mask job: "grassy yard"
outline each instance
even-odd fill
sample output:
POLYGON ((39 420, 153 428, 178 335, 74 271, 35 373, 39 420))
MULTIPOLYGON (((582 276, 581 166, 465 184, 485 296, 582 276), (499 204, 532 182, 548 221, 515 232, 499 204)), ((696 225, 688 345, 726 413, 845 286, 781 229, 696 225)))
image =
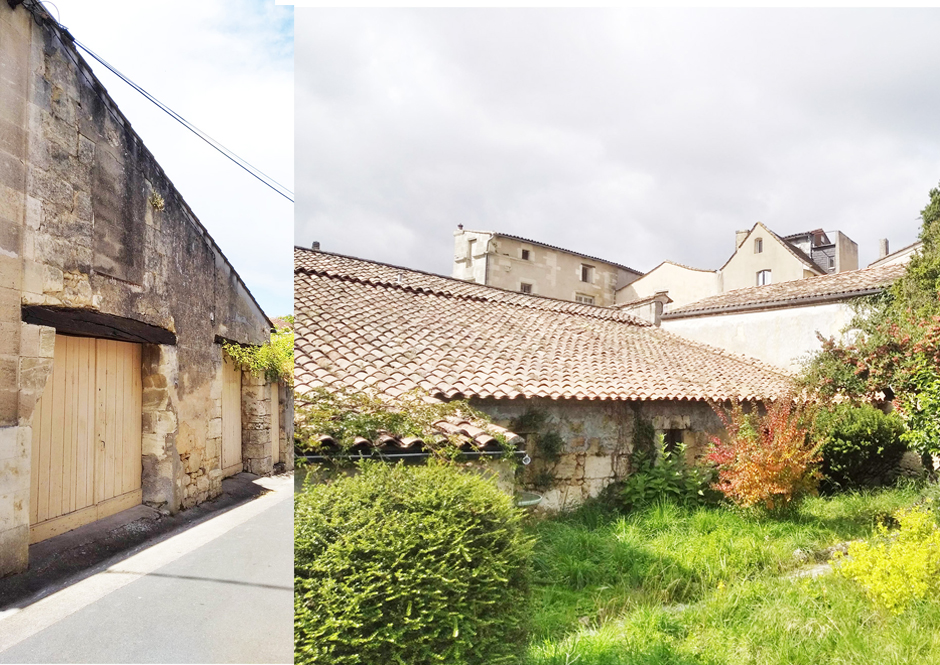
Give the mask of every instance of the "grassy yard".
POLYGON ((529 659, 530 665, 705 664, 940 663, 940 599, 917 603, 897 617, 875 608, 856 584, 831 574, 816 578, 787 577, 787 573, 814 562, 827 548, 844 541, 868 537, 879 520, 919 499, 915 489, 895 489, 877 492, 808 499, 788 516, 775 518, 715 507, 685 508, 666 503, 624 515, 594 505, 557 518, 534 522, 536 583, 534 594, 529 659))

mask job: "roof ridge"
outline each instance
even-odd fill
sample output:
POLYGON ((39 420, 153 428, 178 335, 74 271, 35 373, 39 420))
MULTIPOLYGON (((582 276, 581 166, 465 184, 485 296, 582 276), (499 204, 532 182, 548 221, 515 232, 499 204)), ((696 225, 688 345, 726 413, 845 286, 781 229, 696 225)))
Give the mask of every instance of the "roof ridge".
POLYGON ((526 300, 537 301, 540 297, 462 281, 454 280, 461 283, 494 290, 518 297, 513 299, 497 299, 479 295, 456 293, 427 286, 400 284, 381 279, 375 279, 335 273, 306 267, 295 267, 295 273, 312 275, 373 286, 396 289, 418 293, 474 302, 498 302, 515 307, 555 312, 568 315, 600 320, 607 320, 623 324, 642 328, 653 327, 650 323, 614 308, 590 305, 546 297, 541 297, 543 301, 560 303, 566 307, 560 309, 527 305, 526 300), (590 310, 598 310, 596 314, 590 310))
POLYGON ((550 244, 540 241, 497 231, 463 229, 465 232, 487 234, 494 236, 500 236, 537 245, 548 248, 565 252, 618 267, 642 276, 643 272, 632 268, 623 264, 577 251, 550 244))
MULTIPOLYGON (((562 304, 567 307, 584 308, 591 308, 609 313, 611 308, 606 306, 587 304, 539 294, 526 294, 508 289, 461 279, 449 276, 364 258, 318 249, 313 249, 295 245, 294 249, 303 251, 313 254, 323 254, 348 260, 371 264, 445 280, 467 287, 489 290, 509 295, 562 304)), ((295 262, 294 270, 307 270, 307 268, 299 268, 295 262)), ((644 326, 647 322, 637 318, 637 322, 644 326)))
POLYGON ((709 296, 674 309, 668 312, 668 318, 680 314, 686 314, 739 307, 795 301, 805 301, 815 298, 847 294, 885 288, 885 284, 853 284, 853 279, 865 278, 871 275, 877 280, 879 272, 884 274, 883 280, 893 279, 892 273, 903 271, 903 264, 869 267, 836 273, 830 273, 765 285, 744 287, 709 296), (796 294, 789 292, 796 288, 807 292, 824 282, 847 283, 844 287, 823 291, 818 293, 796 294), (760 294, 764 297, 756 296, 742 303, 725 303, 731 298, 747 294, 760 294))

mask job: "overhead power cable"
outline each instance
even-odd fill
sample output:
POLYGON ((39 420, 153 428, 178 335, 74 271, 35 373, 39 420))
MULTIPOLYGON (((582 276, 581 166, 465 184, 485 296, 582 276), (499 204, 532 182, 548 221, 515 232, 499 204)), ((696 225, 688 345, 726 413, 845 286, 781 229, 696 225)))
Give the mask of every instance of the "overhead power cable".
POLYGON ((80 48, 151 102, 231 161, 268 187, 280 195, 293 203, 293 192, 243 159, 239 157, 220 143, 193 125, 119 71, 79 41, 74 39, 74 44, 80 48))

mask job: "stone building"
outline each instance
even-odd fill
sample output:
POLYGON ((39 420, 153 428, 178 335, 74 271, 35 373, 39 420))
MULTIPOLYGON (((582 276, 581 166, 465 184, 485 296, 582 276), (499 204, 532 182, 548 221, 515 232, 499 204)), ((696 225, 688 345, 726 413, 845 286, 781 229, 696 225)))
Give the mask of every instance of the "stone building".
POLYGON ((858 269, 857 245, 840 231, 828 232, 818 230, 782 237, 777 235, 759 221, 749 230, 737 231, 735 235, 735 252, 718 270, 701 270, 666 261, 629 284, 618 288, 616 295, 616 305, 625 311, 630 311, 634 303, 638 303, 658 293, 666 294, 672 302, 663 310, 667 312, 705 298, 738 289, 785 282, 858 269))
POLYGON ((285 388, 251 376, 224 359, 222 341, 258 346, 269 339, 271 324, 235 271, 80 56, 70 37, 37 3, 0 2, 0 389, 0 576, 20 571, 28 565, 28 545, 143 502, 171 513, 219 495, 223 476, 244 470, 269 474, 276 464, 292 466, 292 405, 285 388))
POLYGON ((723 426, 707 402, 733 400, 762 401, 784 393, 790 387, 787 375, 762 363, 681 338, 618 310, 518 293, 393 266, 317 251, 295 248, 295 382, 300 392, 317 387, 372 390, 392 398, 417 387, 440 399, 465 398, 511 431, 530 435, 528 451, 533 460, 522 477, 523 482, 545 494, 544 507, 557 508, 577 504, 628 473, 638 431, 656 431, 671 444, 683 442, 693 451, 701 449, 710 436, 720 434, 723 426))
POLYGON ((795 372, 810 354, 822 349, 818 336, 840 339, 855 313, 854 304, 858 298, 879 293, 903 274, 905 266, 901 264, 887 264, 880 267, 857 270, 762 286, 739 289, 716 295, 673 309, 661 316, 661 327, 686 338, 752 357, 790 372, 795 372))
POLYGON ((452 276, 455 278, 513 291, 602 306, 614 305, 616 292, 643 274, 637 271, 622 265, 534 241, 496 232, 464 230, 461 225, 454 233, 455 249, 452 276))
POLYGON ((889 244, 888 239, 881 239, 879 242, 879 258, 869 264, 869 268, 879 267, 889 265, 898 265, 908 263, 915 254, 920 251, 922 245, 922 241, 917 241, 900 249, 893 252, 889 252, 889 244))

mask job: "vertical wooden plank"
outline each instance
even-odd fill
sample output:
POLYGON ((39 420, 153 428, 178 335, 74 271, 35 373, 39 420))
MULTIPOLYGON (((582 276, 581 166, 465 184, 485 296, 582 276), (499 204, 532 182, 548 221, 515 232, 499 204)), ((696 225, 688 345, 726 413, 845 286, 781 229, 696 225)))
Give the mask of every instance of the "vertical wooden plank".
POLYGON ((49 517, 54 517, 61 514, 63 490, 64 456, 64 429, 65 399, 67 375, 66 369, 67 357, 67 344, 57 345, 54 356, 54 365, 52 377, 54 381, 51 448, 50 459, 51 468, 49 510, 49 517))
POLYGON ((38 498, 39 476, 39 447, 41 420, 42 398, 41 396, 35 407, 33 416, 31 445, 30 494, 30 507, 29 520, 30 524, 35 524, 38 520, 38 498))
POLYGON ((88 338, 82 338, 79 366, 78 399, 78 411, 77 416, 80 435, 78 443, 78 465, 77 502, 78 508, 88 507, 94 503, 93 485, 94 481, 94 408, 95 401, 94 384, 94 372, 95 340, 88 338))
POLYGON ((95 479, 94 504, 105 499, 105 446, 104 442, 106 438, 106 394, 107 382, 106 378, 107 356, 107 340, 96 340, 95 379, 95 394, 96 398, 95 411, 95 479))
POLYGON ((134 456, 134 450, 135 438, 134 434, 135 424, 139 419, 134 410, 135 402, 133 391, 135 364, 135 351, 138 345, 132 344, 126 344, 124 355, 124 365, 122 379, 122 407, 123 419, 120 474, 121 478, 121 493, 125 493, 135 488, 131 476, 132 471, 131 462, 134 456))
POLYGON ((67 415, 67 428, 66 437, 68 441, 67 452, 68 457, 66 467, 67 472, 68 494, 67 504, 64 508, 64 513, 76 511, 77 499, 78 465, 79 449, 78 441, 79 437, 78 429, 79 357, 84 340, 77 338, 70 338, 68 364, 68 377, 66 401, 67 415))
POLYGON ((75 338, 73 353, 74 393, 72 397, 73 439, 73 457, 72 486, 70 490, 70 511, 74 511, 84 506, 84 481, 85 459, 83 423, 84 419, 81 411, 82 399, 82 386, 85 375, 86 338, 75 338))
POLYGON ((124 378, 127 362, 126 354, 129 344, 121 342, 114 342, 115 349, 114 402, 115 406, 114 427, 115 432, 113 441, 114 459, 114 487, 112 496, 118 496, 123 493, 123 471, 124 429, 124 378))
POLYGON ((133 491, 141 488, 142 462, 142 347, 138 344, 133 345, 131 380, 129 393, 132 398, 130 409, 132 414, 131 425, 131 439, 130 452, 125 470, 129 484, 128 491, 133 491))
MULTIPOLYGON (((51 443, 52 409, 54 386, 54 378, 51 374, 47 380, 43 395, 43 405, 41 415, 41 436, 39 443, 38 502, 37 523, 47 519, 49 512, 49 505, 51 466, 51 443)), ((58 337, 55 344, 58 346, 58 337)))
POLYGON ((271 418, 270 416, 272 448, 271 453, 272 461, 272 465, 279 463, 279 418, 280 414, 279 403, 279 387, 277 382, 273 382, 270 387, 271 401, 271 418))
POLYGON ((115 496, 114 482, 115 478, 115 450, 117 434, 116 427, 116 408, 117 388, 116 384, 117 362, 117 342, 109 340, 107 344, 107 366, 106 370, 107 386, 106 392, 107 396, 106 406, 107 410, 106 437, 105 500, 115 496))

